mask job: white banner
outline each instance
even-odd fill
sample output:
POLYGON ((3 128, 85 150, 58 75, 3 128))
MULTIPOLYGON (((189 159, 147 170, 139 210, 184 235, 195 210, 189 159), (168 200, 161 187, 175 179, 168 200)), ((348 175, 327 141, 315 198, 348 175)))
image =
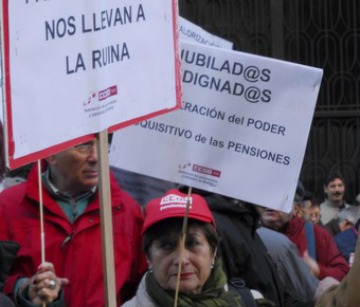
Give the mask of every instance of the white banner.
MULTIPOLYGON (((138 201, 139 205, 146 205, 151 199, 160 197, 168 190, 176 187, 176 183, 158 179, 153 177, 145 176, 141 174, 130 172, 117 167, 113 167, 112 170, 121 186, 125 190, 138 201)), ((211 46, 232 49, 233 43, 212 34, 206 31, 200 27, 179 16, 179 40, 185 40, 205 44, 211 46)))
MULTIPOLYGON (((179 61, 177 49, 177 2, 164 0, 123 0, 93 1, 83 0, 41 1, 33 0, 3 1, 2 21, 4 30, 3 41, 5 45, 5 83, 7 91, 6 99, 10 157, 16 159, 35 153, 76 138, 108 129, 114 130, 148 116, 175 109, 180 106, 181 101, 179 61)), ((45 156, 51 154, 48 150, 45 156)))
POLYGON ((183 105, 181 110, 147 120, 117 132, 114 136, 112 149, 110 153, 110 164, 131 171, 192 186, 283 211, 288 211, 291 207, 304 155, 322 76, 322 70, 315 68, 244 53, 182 42, 181 47, 183 94, 183 105))

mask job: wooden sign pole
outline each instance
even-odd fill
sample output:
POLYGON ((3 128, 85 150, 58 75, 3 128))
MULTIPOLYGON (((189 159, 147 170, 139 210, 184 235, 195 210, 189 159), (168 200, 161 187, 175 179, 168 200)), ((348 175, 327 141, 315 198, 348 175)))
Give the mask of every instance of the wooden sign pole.
POLYGON ((113 242, 112 212, 110 186, 110 178, 108 152, 109 145, 108 142, 108 134, 107 129, 101 132, 96 134, 99 171, 99 187, 100 207, 102 242, 103 265, 104 279, 105 293, 106 307, 116 307, 116 297, 114 259, 113 242))
POLYGON ((179 290, 180 284, 180 277, 182 269, 183 254, 185 252, 186 236, 188 225, 188 215, 190 204, 190 200, 192 189, 192 187, 188 187, 188 194, 186 204, 186 209, 183 222, 181 235, 180 240, 180 256, 179 254, 180 259, 178 268, 177 277, 176 288, 175 290, 174 305, 172 306, 177 307, 178 305, 179 290))

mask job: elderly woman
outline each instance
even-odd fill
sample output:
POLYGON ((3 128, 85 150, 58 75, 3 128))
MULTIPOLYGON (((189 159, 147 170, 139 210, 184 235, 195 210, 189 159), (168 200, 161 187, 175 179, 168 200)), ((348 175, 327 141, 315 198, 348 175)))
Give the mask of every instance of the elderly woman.
POLYGON ((196 306, 229 306, 233 307, 243 306, 241 297, 237 294, 226 290, 226 278, 219 261, 215 258, 218 239, 215 222, 205 200, 199 195, 193 194, 189 197, 188 226, 184 247, 181 252, 181 235, 183 220, 186 211, 187 195, 183 194, 176 190, 169 190, 164 197, 150 201, 145 210, 145 220, 143 228, 144 250, 149 263, 149 271, 143 278, 136 295, 132 300, 124 304, 123 307, 141 306, 168 307, 174 305, 176 288, 178 283, 179 296, 177 306, 181 307, 196 306), (178 270, 181 263, 180 277, 178 281, 178 270))

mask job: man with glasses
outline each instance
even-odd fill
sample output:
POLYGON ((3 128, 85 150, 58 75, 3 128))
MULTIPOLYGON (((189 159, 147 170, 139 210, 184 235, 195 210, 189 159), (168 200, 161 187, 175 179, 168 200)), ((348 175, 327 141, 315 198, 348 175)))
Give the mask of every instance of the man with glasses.
POLYGON ((322 225, 320 219, 320 201, 316 198, 314 194, 308 191, 305 191, 304 197, 302 201, 296 204, 295 211, 298 217, 302 219, 306 222, 309 222, 322 225))
MULTIPOLYGON (((53 306, 62 301, 68 306, 76 306, 98 307, 105 306, 105 299, 100 218, 100 204, 98 189, 99 173, 97 151, 95 141, 90 141, 49 157, 43 163, 41 172, 43 187, 42 197, 44 218, 46 261, 50 263, 45 268, 41 265, 39 192, 38 171, 36 166, 32 169, 26 182, 17 185, 4 190, 0 195, 0 240, 10 240, 17 241, 21 247, 5 287, 5 292, 16 300, 19 305, 49 303, 53 306)), ((119 306, 134 295, 139 280, 147 265, 141 251, 141 231, 143 220, 140 208, 136 202, 118 186, 112 174, 110 180, 113 232, 116 287, 117 302, 119 306)))

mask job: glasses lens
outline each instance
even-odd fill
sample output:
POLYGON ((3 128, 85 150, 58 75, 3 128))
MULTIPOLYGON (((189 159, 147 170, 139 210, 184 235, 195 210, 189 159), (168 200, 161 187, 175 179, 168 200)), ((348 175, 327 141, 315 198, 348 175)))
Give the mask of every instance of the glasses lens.
POLYGON ((74 150, 75 149, 80 152, 83 153, 90 153, 94 146, 94 142, 92 141, 93 142, 89 142, 81 144, 74 146, 74 150))

